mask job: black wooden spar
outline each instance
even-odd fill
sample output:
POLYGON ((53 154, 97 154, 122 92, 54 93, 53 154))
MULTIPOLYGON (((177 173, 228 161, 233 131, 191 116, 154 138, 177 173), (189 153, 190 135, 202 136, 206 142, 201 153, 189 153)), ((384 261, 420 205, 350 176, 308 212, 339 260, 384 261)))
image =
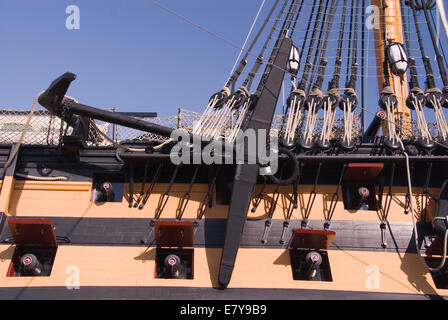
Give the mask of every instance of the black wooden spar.
MULTIPOLYGON (((236 166, 236 169, 227 220, 224 243, 218 279, 220 286, 227 287, 230 281, 239 247, 240 240, 242 235, 254 188, 259 172, 259 164, 242 164, 236 166)), ((292 48, 292 40, 289 38, 284 38, 274 59, 273 66, 268 65, 266 68, 271 68, 270 72, 264 74, 268 75, 247 127, 256 130, 265 130, 269 132, 280 92, 290 52, 292 48)), ((246 144, 245 150, 248 149, 246 144)))

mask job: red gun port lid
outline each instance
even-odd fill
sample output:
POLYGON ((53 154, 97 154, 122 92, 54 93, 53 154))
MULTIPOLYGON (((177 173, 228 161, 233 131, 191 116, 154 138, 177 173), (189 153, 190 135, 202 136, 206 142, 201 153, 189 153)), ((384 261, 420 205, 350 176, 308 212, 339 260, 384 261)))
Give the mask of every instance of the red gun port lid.
POLYGON ((289 247, 292 249, 309 249, 324 250, 328 249, 336 234, 334 231, 326 230, 297 229, 291 239, 289 247))
POLYGON ((54 231, 53 225, 51 220, 41 219, 14 219, 12 220, 8 220, 9 229, 14 240, 17 245, 57 245, 56 237, 54 231))
POLYGON ((155 221, 154 224, 155 237, 157 246, 174 247, 194 247, 194 221, 155 221))
POLYGON ((349 163, 344 173, 343 179, 343 183, 357 183, 370 184, 374 183, 380 173, 383 169, 384 165, 383 163, 349 163))

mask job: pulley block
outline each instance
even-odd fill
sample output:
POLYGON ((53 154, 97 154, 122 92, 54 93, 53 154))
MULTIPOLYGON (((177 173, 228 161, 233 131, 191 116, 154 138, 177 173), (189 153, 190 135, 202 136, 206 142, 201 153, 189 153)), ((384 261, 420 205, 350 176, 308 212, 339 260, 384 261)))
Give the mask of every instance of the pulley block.
POLYGON ((226 102, 230 95, 230 90, 226 87, 221 90, 221 91, 214 94, 210 97, 210 101, 215 101, 213 100, 217 99, 217 101, 215 105, 215 108, 219 108, 223 106, 226 102))
POLYGON ((340 110, 344 110, 344 106, 352 105, 351 106, 351 110, 348 110, 353 112, 357 107, 358 105, 358 100, 356 95, 354 94, 345 94, 341 99, 339 103, 339 106, 340 110))
POLYGON ((427 100, 426 106, 431 109, 434 109, 438 104, 443 105, 444 101, 445 100, 442 92, 436 88, 428 90, 427 90, 425 94, 426 96, 426 102, 427 100))
POLYGON ((412 89, 410 92, 408 97, 406 101, 406 105, 409 109, 414 110, 415 110, 414 104, 416 103, 422 106, 425 106, 427 102, 424 94, 420 89, 416 90, 412 89))
POLYGON ((241 86, 236 92, 229 96, 228 100, 226 101, 233 101, 233 109, 237 109, 239 108, 249 99, 250 95, 249 91, 245 87, 241 86))

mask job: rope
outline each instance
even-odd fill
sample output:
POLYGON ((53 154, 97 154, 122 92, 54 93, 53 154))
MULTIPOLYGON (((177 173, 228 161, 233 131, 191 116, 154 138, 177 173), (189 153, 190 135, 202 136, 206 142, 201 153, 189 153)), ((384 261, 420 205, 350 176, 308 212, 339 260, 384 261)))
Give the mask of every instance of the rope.
POLYGON ((221 133, 221 130, 225 123, 228 119, 228 117, 236 103, 235 96, 231 96, 233 97, 220 109, 215 113, 211 119, 203 129, 202 135, 205 137, 209 137, 211 138, 221 133))
POLYGON ((332 131, 333 126, 336 112, 336 108, 332 108, 332 107, 333 106, 329 105, 328 100, 325 99, 323 104, 324 106, 324 116, 323 125, 321 133, 320 139, 323 143, 328 142, 329 142, 332 131))
POLYGON ((28 180, 47 181, 64 181, 68 180, 68 177, 64 176, 48 177, 44 177, 29 175, 19 173, 14 174, 19 177, 24 178, 28 180))
MULTIPOLYGON (((440 38, 438 33, 438 45, 440 49, 441 49, 445 64, 448 68, 447 60, 447 57, 445 53, 445 50, 443 46, 440 38)), ((439 33, 440 31, 440 14, 438 10, 437 12, 437 29, 439 33)), ((430 11, 431 19, 433 23, 433 25, 436 29, 436 23, 434 19, 434 16, 432 11, 430 11)))
POLYGON ((305 49, 306 43, 308 39, 309 32, 314 15, 315 8, 317 7, 317 0, 314 0, 314 5, 313 3, 312 9, 308 23, 306 28, 305 35, 304 39, 302 43, 301 53, 302 55, 305 49))
MULTIPOLYGON (((210 100, 208 105, 206 109, 193 129, 193 134, 202 134, 203 128, 207 123, 210 119, 211 115, 216 111, 216 106, 219 100, 217 95, 215 95, 213 99, 210 100)), ((224 91, 227 96, 231 95, 230 94, 230 90, 226 87, 224 87, 224 91)))
POLYGON ((192 21, 178 13, 164 6, 158 2, 154 0, 148 0, 160 8, 181 19, 190 24, 203 31, 220 40, 225 42, 233 47, 241 50, 240 46, 226 39, 198 24, 192 21))
POLYGON ((311 101, 309 105, 308 114, 305 127, 305 133, 304 137, 305 143, 310 143, 313 137, 313 133, 315 129, 317 116, 317 104, 314 99, 311 99, 311 101))
MULTIPOLYGON (((332 22, 327 22, 328 16, 329 0, 326 0, 325 8, 320 26, 318 41, 316 48, 316 51, 314 56, 314 60, 312 65, 311 76, 309 80, 309 86, 308 84, 307 94, 309 94, 311 90, 315 87, 321 88, 321 85, 313 86, 313 76, 315 72, 317 66, 319 65, 317 79, 323 79, 320 81, 323 81, 324 72, 322 72, 322 66, 325 62, 320 59, 319 64, 317 62, 323 51, 326 46, 326 43, 321 46, 324 30, 324 26, 327 26, 326 31, 331 26, 332 22)), ((328 41, 328 39, 325 35, 324 40, 328 41)), ((315 81, 319 83, 319 80, 315 81)), ((334 3, 334 0, 331 2, 334 3)))
POLYGON ((427 56, 426 55, 420 28, 419 26, 417 14, 415 5, 413 0, 411 1, 410 2, 410 6, 412 10, 414 21, 415 26, 420 50, 422 59, 423 60, 426 73, 426 79, 427 77, 426 84, 429 89, 436 87, 435 86, 435 81, 433 71, 431 65, 427 56))
MULTIPOLYGON (((285 132, 285 138, 288 144, 294 140, 299 124, 301 121, 303 116, 302 112, 302 108, 301 104, 302 100, 298 101, 296 94, 290 103, 289 110, 287 126, 285 132)), ((296 89, 292 92, 305 97, 304 91, 296 89)))
MULTIPOLYGON (((235 70, 235 69, 242 54, 251 35, 255 25, 258 20, 258 19, 263 8, 266 0, 263 0, 260 6, 256 16, 248 33, 243 45, 237 58, 235 62, 231 72, 230 71, 230 76, 232 75, 235 70)), ((248 52, 246 54, 247 56, 250 51, 248 49, 248 52)))
MULTIPOLYGON (((356 14, 354 26, 354 31, 352 53, 352 59, 350 80, 348 81, 347 82, 346 86, 354 89, 356 86, 357 77, 358 65, 357 63, 358 55, 357 49, 358 45, 358 13, 358 9, 357 9, 356 9, 356 14)), ((357 8, 359 4, 359 0, 356 0, 356 7, 357 8)), ((354 2, 355 0, 353 0, 353 5, 354 7, 354 2)))
POLYGON ((435 38, 434 31, 432 27, 429 15, 428 9, 428 5, 426 3, 424 6, 423 4, 423 9, 427 24, 427 27, 433 44, 433 48, 436 56, 439 68, 440 74, 441 75, 444 86, 448 86, 448 78, 442 56, 440 53, 437 40, 435 38))
MULTIPOLYGON (((173 15, 190 24, 201 30, 222 41, 237 49, 242 50, 241 46, 238 45, 213 32, 198 24, 194 22, 182 15, 164 6, 157 1, 155 0, 147 0, 149 1, 163 10, 168 12, 173 15)), ((276 23, 273 28, 272 33, 275 29, 277 24, 280 19, 281 15, 278 16, 280 17, 276 20, 276 23)), ((257 58, 257 62, 259 57, 258 57, 246 50, 245 52, 254 57, 257 58)), ((289 73, 288 71, 281 68, 277 66, 274 65, 272 66, 276 68, 286 72, 289 73)), ((260 62, 260 64, 264 64, 263 59, 260 62)), ((272 37, 268 37, 269 40, 272 37)), ((266 43, 266 47, 265 50, 267 48, 267 44, 266 43)), ((286 7, 286 1, 285 3, 284 7, 285 5, 286 7)), ((281 13, 283 12, 282 10, 281 13)))
POLYGON ((432 100, 434 107, 435 116, 439 131, 445 141, 448 136, 448 125, 446 121, 445 116, 442 110, 441 104, 439 99, 436 99, 434 95, 432 100))
POLYGON ((43 93, 45 91, 41 91, 34 99, 30 113, 28 116, 27 121, 24 128, 23 129, 19 139, 15 148, 10 155, 8 159, 3 168, 5 173, 6 170, 10 165, 12 161, 18 152, 21 144, 26 133, 29 127, 32 116, 33 117, 37 103, 39 98, 43 93))
POLYGON ((344 142, 348 142, 348 144, 350 144, 352 140, 352 131, 354 116, 354 111, 352 107, 352 103, 350 99, 349 100, 348 98, 347 103, 343 102, 344 122, 344 135, 343 140, 344 142))
MULTIPOLYGON (((264 53, 266 50, 274 32, 276 30, 277 26, 281 19, 280 19, 283 14, 286 7, 288 1, 284 1, 284 3, 272 27, 266 40, 265 41, 263 46, 252 68, 247 77, 243 83, 243 86, 250 90, 255 76, 258 72, 260 67, 264 62, 264 53)), ((274 46, 276 48, 278 44, 280 37, 279 37, 276 42, 274 46)), ((284 28, 286 21, 284 21, 282 29, 284 28)), ((289 9, 291 11, 292 2, 289 9)), ((277 51, 274 49, 273 52, 277 51)), ((289 16, 289 10, 288 13, 289 16)), ((272 59, 272 54, 271 57, 272 59)))
POLYGON ((306 84, 308 82, 309 74, 311 67, 312 67, 311 62, 311 57, 312 53, 314 50, 314 46, 318 29, 319 21, 321 20, 323 5, 323 1, 325 0, 320 0, 319 8, 314 25, 314 26, 309 46, 306 60, 305 67, 300 84, 299 84, 298 88, 302 90, 305 90, 306 84))
MULTIPOLYGON (((388 135, 392 142, 393 143, 395 143, 397 141, 401 141, 401 140, 397 134, 396 129, 396 125, 395 121, 388 121, 387 123, 388 135)), ((387 120, 388 119, 394 119, 393 105, 391 104, 389 100, 387 100, 386 105, 387 120)))
POLYGON ((422 101, 417 98, 417 94, 422 93, 423 93, 421 89, 419 88, 416 88, 412 89, 416 94, 413 99, 412 104, 416 112, 417 118, 417 126, 421 136, 424 139, 429 143, 431 139, 431 137, 427 124, 423 110, 423 107, 421 102, 422 101))
POLYGON ((443 0, 436 0, 437 7, 439 14, 439 16, 442 22, 444 28, 446 40, 447 40, 448 43, 448 23, 446 15, 446 10, 445 12, 444 4, 443 0))
MULTIPOLYGON (((320 37, 322 36, 322 32, 324 28, 324 25, 326 25, 325 31, 324 40, 322 44, 322 48, 318 49, 318 52, 316 52, 314 63, 316 65, 318 55, 320 55, 319 59, 319 63, 318 72, 313 88, 317 88, 322 89, 322 85, 324 80, 327 63, 325 59, 327 52, 327 47, 329 36, 332 30, 334 14, 338 0, 332 0, 331 3, 329 13, 328 10, 328 0, 326 5, 327 7, 325 13, 325 17, 322 23, 321 29, 321 33, 320 37)), ((312 72, 314 75, 314 65, 312 72)), ((308 89, 308 91, 311 87, 311 83, 308 89)), ((311 79, 312 82, 313 75, 311 79)), ((320 45, 320 38, 319 43, 320 45)))
MULTIPOLYGON (((283 6, 268 36, 252 69, 245 81, 244 80, 243 86, 250 90, 255 76, 258 72, 260 67, 263 63, 264 59, 263 55, 266 50, 268 45, 272 38, 272 36, 277 27, 279 21, 284 12, 288 1, 285 1, 283 6)), ((278 37, 275 43, 268 62, 273 61, 273 59, 277 53, 279 44, 282 38, 282 33, 287 33, 285 27, 288 19, 285 19, 281 29, 278 37)), ((262 76, 262 80, 257 88, 256 92, 261 92, 261 89, 264 84, 263 78, 265 79, 273 66, 284 71, 287 73, 291 73, 288 71, 283 69, 276 66, 272 64, 267 64, 266 69, 262 76)), ((292 14, 292 10, 295 0, 292 0, 291 4, 290 4, 286 18, 288 18, 292 14)))
POLYGON ((244 103, 241 113, 240 111, 236 122, 235 125, 232 126, 230 134, 227 138, 227 141, 231 143, 233 143, 243 123, 243 121, 246 117, 246 115, 249 109, 249 102, 251 102, 247 99, 248 100, 244 103))
MULTIPOLYGON (((411 214, 415 237, 414 236, 416 248, 420 260, 427 269, 432 272, 437 272, 441 270, 445 265, 447 254, 447 250, 448 230, 445 231, 444 240, 444 247, 442 255, 442 262, 438 267, 434 268, 430 267, 426 262, 422 256, 419 247, 418 235, 417 226, 414 215, 414 209, 412 195, 412 187, 410 169, 409 156, 405 150, 403 143, 402 143, 401 138, 399 141, 402 149, 405 156, 406 162, 406 167, 408 188, 408 192, 410 196, 409 202, 411 209, 411 214)), ((435 216, 435 220, 448 220, 448 218, 436 217, 435 216)))
POLYGON ((299 8, 295 18, 294 24, 292 28, 290 34, 291 39, 295 31, 298 20, 300 16, 301 10, 302 12, 304 1, 306 0, 302 0, 299 8))
POLYGON ((342 48, 344 36, 345 27, 346 13, 347 4, 347 0, 344 0, 342 17, 341 20, 341 25, 339 34, 338 45, 337 53, 335 61, 335 67, 332 80, 331 80, 329 84, 329 88, 330 90, 339 87, 339 83, 341 72, 342 59, 341 61, 342 53, 342 48))

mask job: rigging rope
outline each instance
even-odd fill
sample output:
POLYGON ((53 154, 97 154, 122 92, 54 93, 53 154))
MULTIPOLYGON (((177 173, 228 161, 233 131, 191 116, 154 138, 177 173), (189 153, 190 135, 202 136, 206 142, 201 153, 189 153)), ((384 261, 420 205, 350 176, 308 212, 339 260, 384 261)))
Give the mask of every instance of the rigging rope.
MULTIPOLYGON (((258 20, 260 14, 264 6, 266 0, 263 0, 262 2, 255 18, 247 35, 239 54, 235 62, 231 72, 230 71, 230 76, 233 74, 240 58, 243 53, 247 43, 251 35, 255 25, 258 20)), ((249 50, 246 53, 247 56, 245 57, 247 58, 249 50)), ((272 8, 275 9, 275 6, 272 8)), ((279 1, 275 2, 278 3, 278 2, 279 1)), ((262 31, 262 29, 259 30, 262 31)), ((255 40, 254 43, 256 42, 255 40)))
MULTIPOLYGON (((354 149, 354 144, 352 140, 352 136, 354 119, 354 112, 358 105, 356 92, 355 92, 358 68, 357 60, 358 54, 357 52, 358 48, 358 18, 359 0, 352 0, 350 24, 350 35, 348 40, 347 57, 347 63, 346 88, 344 95, 339 104, 340 109, 343 111, 344 127, 343 143, 342 145, 344 149, 349 150, 354 149)), ((335 75, 334 78, 339 83, 339 77, 335 75)), ((339 71, 340 66, 338 66, 339 71)))
POLYGON ((446 13, 443 0, 436 0, 437 7, 439 14, 441 21, 442 19, 443 28, 444 26, 445 36, 448 43, 448 23, 446 15, 446 13))
POLYGON ((428 10, 431 5, 427 1, 426 3, 422 0, 423 8, 427 24, 427 26, 433 45, 434 52, 435 52, 439 68, 440 74, 442 78, 443 84, 446 88, 448 85, 448 79, 442 55, 440 53, 431 23, 428 10))
MULTIPOLYGON (((214 139, 222 137, 226 138, 228 142, 233 142, 236 138, 239 131, 245 120, 250 107, 251 99, 250 90, 253 80, 264 60, 263 56, 272 37, 273 32, 275 31, 286 6, 288 1, 285 1, 283 6, 252 68, 242 86, 234 93, 230 95, 230 91, 225 89, 231 84, 228 82, 226 86, 220 93, 216 94, 211 98, 208 106, 193 130, 194 134, 199 134, 214 139), (229 129, 225 133, 224 131, 229 125, 229 121, 231 121, 229 129)), ((281 30, 275 45, 269 61, 271 61, 277 50, 276 48, 282 36, 287 35, 299 3, 299 0, 292 0, 281 30)), ((240 74, 237 74, 241 68, 245 66, 245 60, 248 55, 247 53, 231 80, 233 84, 240 74)), ((272 8, 261 30, 259 31, 255 40, 252 44, 250 50, 252 50, 253 46, 261 33, 270 17, 275 10, 272 8)), ((268 65, 267 70, 263 76, 266 76, 267 71, 271 69, 268 65)))
POLYGON ((263 1, 259 9, 255 19, 246 38, 246 39, 238 57, 236 60, 232 70, 230 74, 230 78, 224 86, 228 88, 236 82, 247 63, 247 59, 258 40, 278 4, 279 0, 276 0, 264 22, 251 44, 249 48, 246 52, 238 67, 235 72, 237 64, 243 52, 248 40, 249 39, 254 27, 265 4, 265 0, 263 1))
MULTIPOLYGON (((318 98, 320 98, 319 92, 321 93, 323 81, 324 81, 326 67, 327 65, 327 60, 325 60, 327 49, 328 40, 332 29, 334 17, 338 0, 332 0, 330 7, 329 18, 328 22, 326 25, 325 35, 320 54, 320 59, 318 75, 316 81, 313 86, 314 94, 318 92, 318 98)), ((327 92, 327 96, 322 96, 322 101, 324 112, 323 126, 320 137, 321 146, 324 147, 329 143, 331 133, 334 122, 335 115, 336 111, 335 105, 335 101, 327 92)), ((338 93, 332 92, 330 89, 330 95, 338 96, 338 93)), ((325 14, 327 17, 327 10, 325 14)), ((328 6, 328 0, 327 3, 328 6)))
POLYGON ((34 114, 39 97, 45 92, 41 91, 35 98, 33 102, 31 110, 24 127, 22 131, 16 146, 14 150, 10 153, 9 157, 5 164, 3 168, 5 174, 7 168, 8 168, 17 154, 23 141, 25 135, 30 125, 31 120, 34 114))
MULTIPOLYGON (((285 1, 284 5, 277 18, 264 44, 263 48, 262 48, 258 57, 248 77, 245 81, 243 85, 250 90, 253 80, 259 69, 263 61, 263 55, 266 50, 268 45, 272 38, 272 36, 277 27, 279 21, 284 12, 285 6, 286 8, 287 1, 285 1)), ((284 32, 285 28, 286 18, 280 31, 280 34, 276 41, 269 59, 268 62, 272 61, 277 52, 279 44, 281 39, 281 36, 284 32)), ((264 82, 273 65, 271 63, 269 69, 268 66, 262 76, 262 78, 256 91, 256 94, 259 94, 264 84, 264 82)), ((292 7, 295 1, 293 0, 290 6, 288 11, 287 16, 288 17, 292 11, 292 7)), ((288 71, 285 72, 289 73, 288 71)))
POLYGON ((302 79, 297 87, 301 90, 305 90, 306 86, 307 81, 308 83, 309 73, 312 66, 311 61, 311 57, 314 50, 314 46, 318 29, 319 22, 320 22, 323 11, 323 6, 324 0, 320 0, 319 8, 314 25, 313 31, 312 34, 305 64, 305 68, 302 77, 302 79))
POLYGON ((346 16, 347 0, 344 0, 342 17, 341 20, 341 26, 339 34, 337 53, 335 63, 335 67, 332 80, 329 84, 329 90, 338 88, 339 86, 340 75, 341 71, 342 59, 341 60, 342 54, 342 47, 344 38, 345 24, 346 16))
MULTIPOLYGON (((322 57, 321 55, 323 50, 326 46, 326 42, 329 40, 326 33, 325 40, 325 44, 321 45, 324 31, 324 27, 327 26, 327 33, 328 31, 328 27, 332 24, 327 22, 328 16, 329 0, 326 0, 325 9, 322 21, 321 22, 316 50, 314 57, 314 62, 313 60, 311 75, 307 92, 307 95, 314 88, 313 83, 316 65, 317 67, 318 63, 317 62, 319 58, 319 67, 322 68, 322 57)), ((320 68, 318 72, 317 78, 324 76, 320 68)), ((321 90, 321 85, 317 87, 321 90)), ((334 1, 331 2, 334 4, 334 1)))
POLYGON ((291 29, 290 33, 289 35, 291 39, 295 31, 298 20, 302 10, 303 6, 305 0, 302 0, 298 11, 296 15, 293 27, 291 29))

